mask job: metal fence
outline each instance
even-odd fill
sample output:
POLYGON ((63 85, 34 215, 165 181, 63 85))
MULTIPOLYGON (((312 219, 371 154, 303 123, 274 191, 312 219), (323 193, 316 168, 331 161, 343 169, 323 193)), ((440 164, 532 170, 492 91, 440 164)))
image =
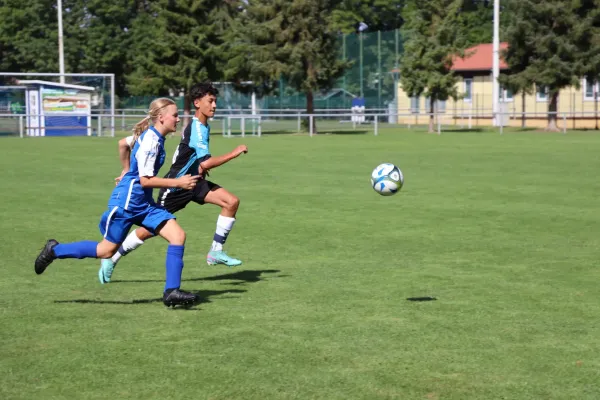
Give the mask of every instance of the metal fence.
MULTIPOLYGON (((507 126, 520 127, 523 115, 528 128, 541 128, 545 126, 548 113, 522 113, 514 112, 497 114, 495 120, 493 112, 485 113, 415 113, 410 110, 402 110, 396 113, 368 110, 364 113, 353 113, 343 110, 336 112, 322 112, 310 114, 300 111, 287 110, 280 113, 273 112, 257 114, 244 113, 228 114, 219 113, 210 121, 212 133, 221 134, 227 137, 242 136, 261 136, 265 134, 315 134, 312 128, 316 125, 318 133, 367 133, 377 135, 382 129, 391 130, 402 128, 412 129, 426 127, 432 119, 436 133, 441 133, 445 130, 472 130, 493 127, 496 119, 496 129, 502 134, 507 126)), ((142 119, 144 114, 119 113, 121 114, 92 114, 89 119, 89 126, 59 126, 45 127, 29 125, 30 118, 38 119, 41 115, 27 114, 0 114, 0 136, 45 136, 46 129, 67 131, 71 129, 88 129, 88 136, 123 136, 129 134, 134 125, 142 119)), ((578 118, 582 118, 582 113, 556 112, 557 127, 564 133, 573 128, 578 118)), ((594 113, 584 113, 583 116, 593 121, 594 113)), ((192 115, 183 115, 182 119, 190 119, 192 115)))

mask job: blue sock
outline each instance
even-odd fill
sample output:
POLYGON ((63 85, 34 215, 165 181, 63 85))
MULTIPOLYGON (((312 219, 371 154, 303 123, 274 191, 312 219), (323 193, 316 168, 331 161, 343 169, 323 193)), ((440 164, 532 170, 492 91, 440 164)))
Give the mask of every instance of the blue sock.
POLYGON ((57 258, 76 258, 80 259, 85 258, 97 258, 97 254, 96 250, 97 248, 98 242, 92 241, 79 241, 81 242, 66 243, 62 243, 57 245, 52 249, 57 258))
POLYGON ((184 246, 182 245, 169 245, 167 249, 166 262, 166 278, 165 291, 171 289, 176 289, 180 288, 182 272, 184 264, 183 262, 184 246))

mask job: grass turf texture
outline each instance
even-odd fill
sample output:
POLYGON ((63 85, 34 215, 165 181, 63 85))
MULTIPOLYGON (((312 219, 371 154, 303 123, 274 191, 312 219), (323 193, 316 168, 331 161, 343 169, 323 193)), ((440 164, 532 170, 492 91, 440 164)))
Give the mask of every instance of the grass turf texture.
MULTIPOLYGON (((34 274, 33 261, 48 237, 65 242, 84 239, 100 240, 97 225, 119 170, 115 138, 3 138, 0 147, 0 164, 3 172, 0 289, 0 399, 151 399, 174 398, 217 399, 594 399, 600 398, 600 306, 599 285, 600 212, 598 208, 600 136, 582 132, 566 134, 477 132, 434 135, 382 129, 379 135, 330 135, 313 137, 278 135, 241 139, 211 138, 212 153, 221 154, 241 143, 249 144, 249 153, 212 172, 211 178, 242 198, 237 223, 225 247, 245 264, 236 269, 206 266, 205 259, 214 231, 218 208, 192 204, 177 215, 187 235, 183 289, 197 292, 205 301, 191 310, 169 310, 161 304, 166 242, 155 238, 121 261, 109 285, 98 284, 96 260, 56 260, 41 277, 34 274), (383 162, 394 162, 405 172, 405 187, 394 197, 380 197, 368 186, 371 169, 383 162)), ((178 141, 176 137, 167 139, 168 161, 178 141)))

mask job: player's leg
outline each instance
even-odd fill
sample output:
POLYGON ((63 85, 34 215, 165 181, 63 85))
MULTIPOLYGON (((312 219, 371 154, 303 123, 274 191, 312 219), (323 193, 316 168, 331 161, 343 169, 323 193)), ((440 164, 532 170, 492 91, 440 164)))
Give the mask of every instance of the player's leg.
POLYGON ((115 253, 109 258, 103 258, 98 273, 99 280, 101 284, 109 283, 115 268, 120 258, 139 247, 144 243, 144 241, 154 236, 154 235, 144 228, 140 227, 130 232, 128 235, 115 253))
POLYGON ((165 288, 163 294, 163 303, 167 306, 185 305, 194 303, 197 299, 197 295, 180 290, 182 271, 184 266, 183 259, 186 234, 176 221, 174 216, 162 208, 156 208, 143 220, 143 226, 149 230, 162 237, 169 242, 166 257, 166 277, 165 288))
MULTIPOLYGON (((116 253, 109 259, 102 259, 98 275, 100 283, 104 284, 109 283, 115 268, 121 258, 139 247, 147 240, 155 236, 152 233, 143 227, 139 228, 131 232, 123 242, 116 253)), ((172 214, 184 207, 189 200, 182 199, 187 196, 181 193, 185 191, 174 192, 170 189, 161 189, 158 195, 157 202, 172 214)))
POLYGON ((102 216, 99 226, 104 238, 101 242, 91 241, 82 241, 70 243, 59 243, 53 239, 48 240, 46 244, 36 259, 34 266, 36 274, 42 274, 48 266, 57 258, 103 258, 110 257, 117 251, 119 244, 124 238, 132 223, 123 213, 122 209, 117 207, 106 211, 102 216))
POLYGON ((218 217, 212 245, 207 257, 207 262, 209 265, 222 264, 229 266, 237 266, 242 264, 241 260, 228 256, 223 247, 236 221, 236 214, 238 210, 240 202, 239 198, 225 189, 208 181, 204 181, 209 186, 203 199, 204 203, 214 204, 222 208, 218 217))
POLYGON ((145 241, 155 236, 146 229, 142 227, 140 227, 129 233, 129 234, 123 242, 115 254, 110 259, 115 266, 121 258, 139 247, 144 244, 145 241))
POLYGON ((105 239, 100 242, 94 241, 83 241, 68 243, 59 243, 53 239, 49 239, 35 261, 34 267, 37 274, 42 274, 45 270, 55 259, 74 258, 80 259, 87 258, 92 258, 111 257, 120 246, 105 239))

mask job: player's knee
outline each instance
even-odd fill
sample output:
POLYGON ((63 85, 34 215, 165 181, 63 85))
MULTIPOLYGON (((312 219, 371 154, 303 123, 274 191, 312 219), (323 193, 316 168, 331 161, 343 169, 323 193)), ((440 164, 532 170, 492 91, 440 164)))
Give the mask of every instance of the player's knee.
POLYGON ((102 250, 97 251, 97 258, 103 258, 101 259, 111 258, 116 252, 116 250, 115 250, 109 249, 111 250, 102 250))
POLYGON ((144 241, 153 237, 154 235, 147 230, 143 228, 137 228, 135 232, 136 236, 142 241, 144 241))
POLYGON ((233 195, 228 199, 227 204, 227 208, 233 211, 235 211, 239 208, 240 200, 237 196, 233 196, 233 195))
POLYGON ((101 242, 97 247, 96 254, 97 252, 97 258, 109 258, 113 256, 117 251, 119 246, 111 243, 110 244, 106 242, 101 242))
POLYGON ((186 234, 184 230, 180 228, 171 235, 171 244, 176 245, 184 245, 186 240, 186 234))

